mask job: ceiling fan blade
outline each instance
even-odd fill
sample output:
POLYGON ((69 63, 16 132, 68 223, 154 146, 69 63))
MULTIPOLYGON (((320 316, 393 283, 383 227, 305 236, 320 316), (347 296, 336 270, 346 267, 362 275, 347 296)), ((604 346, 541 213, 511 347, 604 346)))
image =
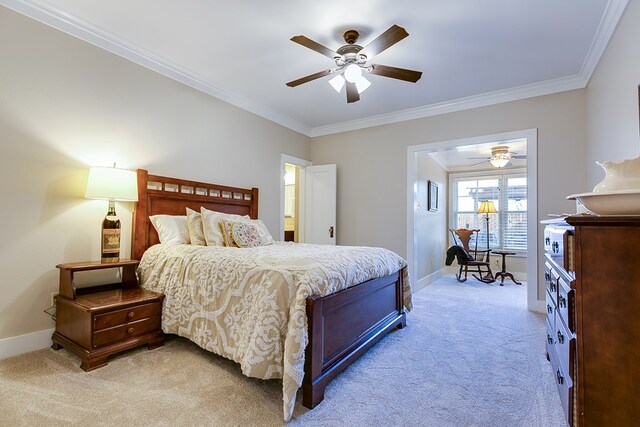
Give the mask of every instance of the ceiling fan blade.
POLYGON ((515 155, 510 157, 512 158, 510 159, 525 159, 528 157, 525 155, 515 155))
POLYGON ((489 162, 489 160, 483 160, 482 162, 476 163, 468 166, 470 167, 474 167, 482 164, 485 163, 489 162))
POLYGON ((292 41, 301 45, 317 52, 332 59, 340 56, 339 54, 315 41, 310 39, 303 35, 299 35, 291 38, 291 42, 292 41))
POLYGON ((421 78, 422 72, 416 71, 400 68, 376 64, 373 64, 370 73, 373 74, 405 81, 415 83, 421 78))
POLYGON ((356 102, 360 100, 360 97, 355 83, 347 82, 346 81, 346 86, 347 102, 350 103, 356 102))
POLYGON ((403 28, 395 24, 371 42, 361 51, 369 57, 372 57, 380 53, 408 36, 410 34, 403 28))
POLYGON ((290 87, 294 87, 311 81, 325 76, 330 74, 334 71, 330 69, 327 69, 298 79, 287 83, 285 84, 290 87))

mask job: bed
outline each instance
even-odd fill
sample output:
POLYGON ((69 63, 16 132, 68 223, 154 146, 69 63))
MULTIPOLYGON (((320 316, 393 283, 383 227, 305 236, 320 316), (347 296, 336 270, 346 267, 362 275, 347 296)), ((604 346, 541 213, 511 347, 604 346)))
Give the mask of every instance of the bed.
MULTIPOLYGON (((184 215, 187 207, 197 211, 202 207, 213 211, 258 217, 258 190, 217 185, 149 174, 146 170, 138 170, 138 187, 139 197, 134 214, 132 257, 142 260, 140 270, 141 286, 165 293, 165 305, 163 309, 163 331, 187 337, 204 348, 239 362, 245 375, 261 378, 283 378, 284 420, 291 418, 297 390, 301 385, 303 392, 303 406, 313 408, 323 400, 326 385, 370 347, 392 330, 406 326, 405 309, 411 309, 411 297, 405 261, 392 252, 379 248, 347 247, 331 247, 277 242, 267 248, 249 248, 245 249, 183 245, 163 248, 148 216, 157 214, 184 215), (235 329, 233 308, 225 307, 224 315, 206 312, 193 297, 203 289, 213 287, 203 279, 212 274, 221 275, 220 270, 224 270, 226 275, 258 276, 265 284, 277 280, 286 280, 278 289, 284 289, 287 311, 250 320, 264 324, 278 322, 264 319, 286 318, 286 329, 267 327, 264 336, 256 336, 254 342, 233 338, 240 333, 235 329), (363 264, 371 278, 359 272, 339 273, 337 266, 346 262, 363 264), (208 319, 209 330, 197 324, 187 329, 183 311, 208 319), (279 369, 276 362, 261 364, 260 358, 278 346, 283 347, 268 357, 281 357, 279 369), (189 291, 176 291, 177 286, 167 286, 178 280, 196 285, 189 291), (214 259, 220 269, 212 273, 210 267, 200 264, 205 258, 214 259), (272 265, 268 274, 256 273, 256 263, 272 265), (211 339, 211 328, 217 333, 222 327, 231 329, 211 339), (284 338, 280 344, 267 336, 278 335, 278 329, 284 338), (329 285, 318 278, 320 274, 332 278, 329 285), (366 265, 368 257, 377 260, 366 265), (305 268, 296 268, 300 264, 305 264, 305 268), (309 269, 307 264, 313 264, 314 269, 309 269), (293 264, 285 269, 284 264, 293 264)), ((225 301, 237 299, 239 291, 216 284, 213 295, 225 295, 225 301)), ((257 301, 263 305, 278 305, 274 300, 261 296, 257 301)), ((250 280, 243 276, 238 280, 244 283, 250 280)), ((266 285, 255 292, 264 292, 266 285)))

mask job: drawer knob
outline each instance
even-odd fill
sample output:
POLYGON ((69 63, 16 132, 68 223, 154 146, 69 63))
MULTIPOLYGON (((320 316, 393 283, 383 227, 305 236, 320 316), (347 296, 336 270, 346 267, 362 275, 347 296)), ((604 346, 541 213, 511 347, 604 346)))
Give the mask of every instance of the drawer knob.
POLYGON ((136 314, 132 311, 128 313, 127 316, 130 319, 132 319, 135 315, 136 314))
POLYGON ((127 329, 127 334, 129 334, 130 335, 134 333, 135 329, 132 327, 131 327, 127 329))
POLYGON ((558 330, 557 334, 558 338, 558 342, 561 344, 565 343, 564 342, 564 335, 558 330))
POLYGON ((551 344, 553 344, 553 337, 551 335, 547 334, 548 343, 551 344))
POLYGON ((548 303, 547 305, 547 311, 550 315, 552 313, 553 309, 548 303))
POLYGON ((566 308, 566 302, 567 304, 566 298, 560 295, 558 298, 558 304, 561 308, 562 307, 566 308))
POLYGON ((556 374, 557 378, 557 380, 558 384, 562 385, 564 382, 564 378, 561 373, 559 369, 558 369, 556 374))

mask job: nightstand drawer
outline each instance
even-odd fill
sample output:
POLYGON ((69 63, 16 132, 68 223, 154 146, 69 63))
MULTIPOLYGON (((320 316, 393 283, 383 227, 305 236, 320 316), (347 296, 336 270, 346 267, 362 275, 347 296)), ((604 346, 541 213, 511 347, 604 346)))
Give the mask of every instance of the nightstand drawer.
POLYGON ((94 330, 97 331, 128 323, 137 321, 149 317, 161 315, 162 303, 158 302, 133 307, 126 309, 108 313, 96 315, 94 319, 94 330))
POLYGON ((161 318, 159 315, 137 321, 124 324, 123 325, 95 332, 93 338, 93 346, 94 348, 106 345, 118 341, 124 340, 130 337, 134 337, 150 331, 158 330, 159 332, 161 325, 161 318))

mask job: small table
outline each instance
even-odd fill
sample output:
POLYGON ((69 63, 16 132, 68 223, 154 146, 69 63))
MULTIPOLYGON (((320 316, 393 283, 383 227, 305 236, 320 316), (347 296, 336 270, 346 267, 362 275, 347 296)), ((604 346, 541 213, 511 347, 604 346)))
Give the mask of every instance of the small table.
POLYGON ((493 250, 492 253, 497 254, 502 256, 502 266, 501 271, 496 273, 494 280, 496 280, 500 275, 501 279, 500 286, 503 286, 505 276, 510 278, 516 285, 521 285, 522 283, 515 280, 514 276, 510 273, 506 271, 506 262, 505 257, 509 255, 516 255, 516 252, 500 250, 493 250))

